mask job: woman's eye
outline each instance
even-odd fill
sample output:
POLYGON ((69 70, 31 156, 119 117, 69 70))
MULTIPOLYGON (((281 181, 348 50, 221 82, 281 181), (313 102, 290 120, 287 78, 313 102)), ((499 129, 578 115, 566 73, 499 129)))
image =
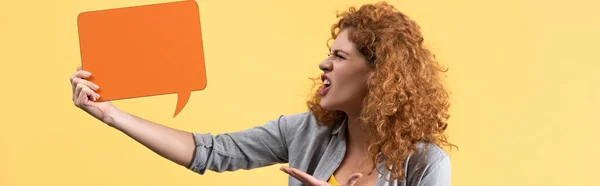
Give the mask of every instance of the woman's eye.
MULTIPOLYGON (((344 57, 340 55, 336 52, 334 52, 333 55, 337 58, 344 59, 346 59, 344 57)), ((330 53, 328 53, 327 55, 329 58, 332 54, 330 53)))

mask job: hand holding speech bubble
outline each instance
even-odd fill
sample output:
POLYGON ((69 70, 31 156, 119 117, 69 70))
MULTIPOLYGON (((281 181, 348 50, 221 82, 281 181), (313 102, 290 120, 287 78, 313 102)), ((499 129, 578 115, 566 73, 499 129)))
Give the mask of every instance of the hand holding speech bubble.
POLYGON ((179 94, 174 117, 185 107, 192 91, 202 90, 206 88, 206 75, 198 6, 194 0, 183 1, 131 7, 85 12, 82 13, 77 17, 82 65, 83 69, 93 74, 88 80, 100 86, 96 92, 102 96, 96 101, 106 101, 174 93, 179 94))

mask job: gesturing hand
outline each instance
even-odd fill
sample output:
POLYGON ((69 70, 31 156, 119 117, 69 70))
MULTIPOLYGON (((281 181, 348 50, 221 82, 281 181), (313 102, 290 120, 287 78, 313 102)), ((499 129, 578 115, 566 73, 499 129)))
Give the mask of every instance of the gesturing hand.
POLYGON ((79 66, 74 74, 70 76, 70 80, 72 87, 72 100, 75 105, 79 108, 83 110, 91 115, 96 118, 106 123, 112 123, 112 119, 109 114, 112 113, 117 109, 108 101, 100 102, 96 102, 100 95, 95 92, 99 87, 99 86, 85 79, 90 77, 91 73, 87 71, 83 70, 81 66, 79 66))
MULTIPOLYGON (((294 168, 291 168, 283 166, 279 169, 282 171, 297 179, 303 183, 307 186, 332 186, 325 181, 316 179, 316 178, 304 172, 294 168)), ((361 173, 356 173, 351 175, 349 179, 343 184, 340 186, 353 186, 362 175, 361 173)))

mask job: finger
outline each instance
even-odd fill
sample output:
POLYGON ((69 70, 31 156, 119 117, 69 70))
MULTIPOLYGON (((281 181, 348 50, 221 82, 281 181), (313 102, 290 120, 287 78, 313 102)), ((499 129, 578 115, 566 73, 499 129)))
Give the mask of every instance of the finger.
POLYGON ((99 87, 98 85, 87 80, 81 79, 79 78, 75 78, 72 80, 73 84, 73 96, 77 96, 78 94, 77 90, 76 89, 79 84, 81 84, 90 88, 95 91, 99 89, 99 87))
POLYGON ((300 174, 298 172, 291 168, 286 168, 289 173, 294 177, 302 182, 306 184, 310 184, 309 183, 308 179, 307 179, 300 174))
POLYGON ((293 177, 297 179, 305 184, 307 184, 301 177, 291 171, 291 169, 282 166, 280 169, 280 170, 293 177))
POLYGON ((87 106, 87 101, 88 103, 89 98, 86 91, 84 90, 87 88, 82 86, 81 88, 78 88, 77 92, 78 92, 77 96, 74 102, 79 107, 83 106, 87 106))
POLYGON ((356 174, 352 174, 344 186, 353 186, 358 180, 359 179, 363 176, 362 175, 361 173, 354 173, 356 174))
POLYGON ((89 88, 93 90, 98 90, 99 86, 93 83, 86 80, 80 79, 76 80, 78 82, 75 86, 75 90, 73 92, 73 101, 75 101, 77 97, 80 93, 83 88, 85 87, 89 88))
POLYGON ((82 70, 82 66, 78 66, 77 69, 77 71, 82 70))
POLYGON ((74 89, 73 98, 73 102, 76 103, 77 103, 78 98, 81 92, 81 91, 85 86, 81 84, 76 84, 74 89))
POLYGON ((308 180, 305 179, 301 176, 296 173, 290 168, 283 166, 279 169, 282 171, 297 179, 301 182, 307 185, 311 185, 306 181, 308 180))
POLYGON ((95 91, 96 90, 100 87, 96 84, 87 80, 83 79, 76 79, 75 81, 77 82, 76 85, 78 84, 82 84, 86 86, 95 91))
POLYGON ((78 84, 76 90, 76 94, 74 95, 77 95, 76 99, 73 101, 77 104, 76 105, 80 106, 84 104, 84 103, 88 103, 88 100, 92 100, 95 101, 98 97, 99 99, 100 95, 96 93, 88 87, 82 84, 78 84))
POLYGON ((77 84, 78 80, 81 79, 87 78, 91 76, 91 73, 83 70, 80 70, 76 72, 70 77, 70 81, 74 89, 77 84))
POLYGON ((79 70, 75 72, 70 78, 71 82, 72 81, 77 78, 82 78, 80 79, 87 78, 92 75, 91 74, 91 73, 87 71, 83 70, 79 70))
POLYGON ((78 99, 77 101, 79 105, 90 106, 91 103, 90 100, 92 101, 96 101, 100 96, 99 94, 93 92, 90 88, 86 87, 84 87, 81 91, 78 97, 78 99))
POLYGON ((292 168, 288 168, 292 173, 293 174, 300 178, 304 183, 308 183, 312 185, 319 185, 320 181, 314 177, 306 173, 305 172, 298 169, 292 168))
POLYGON ((313 185, 309 179, 298 173, 296 171, 290 170, 292 175, 297 179, 304 183, 308 185, 313 185))

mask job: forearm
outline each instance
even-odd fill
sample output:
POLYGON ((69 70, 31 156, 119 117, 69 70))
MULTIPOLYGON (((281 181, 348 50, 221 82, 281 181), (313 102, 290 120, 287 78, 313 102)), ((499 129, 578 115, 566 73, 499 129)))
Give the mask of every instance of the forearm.
POLYGON ((183 166, 188 167, 192 160, 195 148, 195 145, 193 137, 191 133, 161 125, 121 111, 116 111, 111 114, 112 119, 109 125, 122 132, 161 156, 183 166))

